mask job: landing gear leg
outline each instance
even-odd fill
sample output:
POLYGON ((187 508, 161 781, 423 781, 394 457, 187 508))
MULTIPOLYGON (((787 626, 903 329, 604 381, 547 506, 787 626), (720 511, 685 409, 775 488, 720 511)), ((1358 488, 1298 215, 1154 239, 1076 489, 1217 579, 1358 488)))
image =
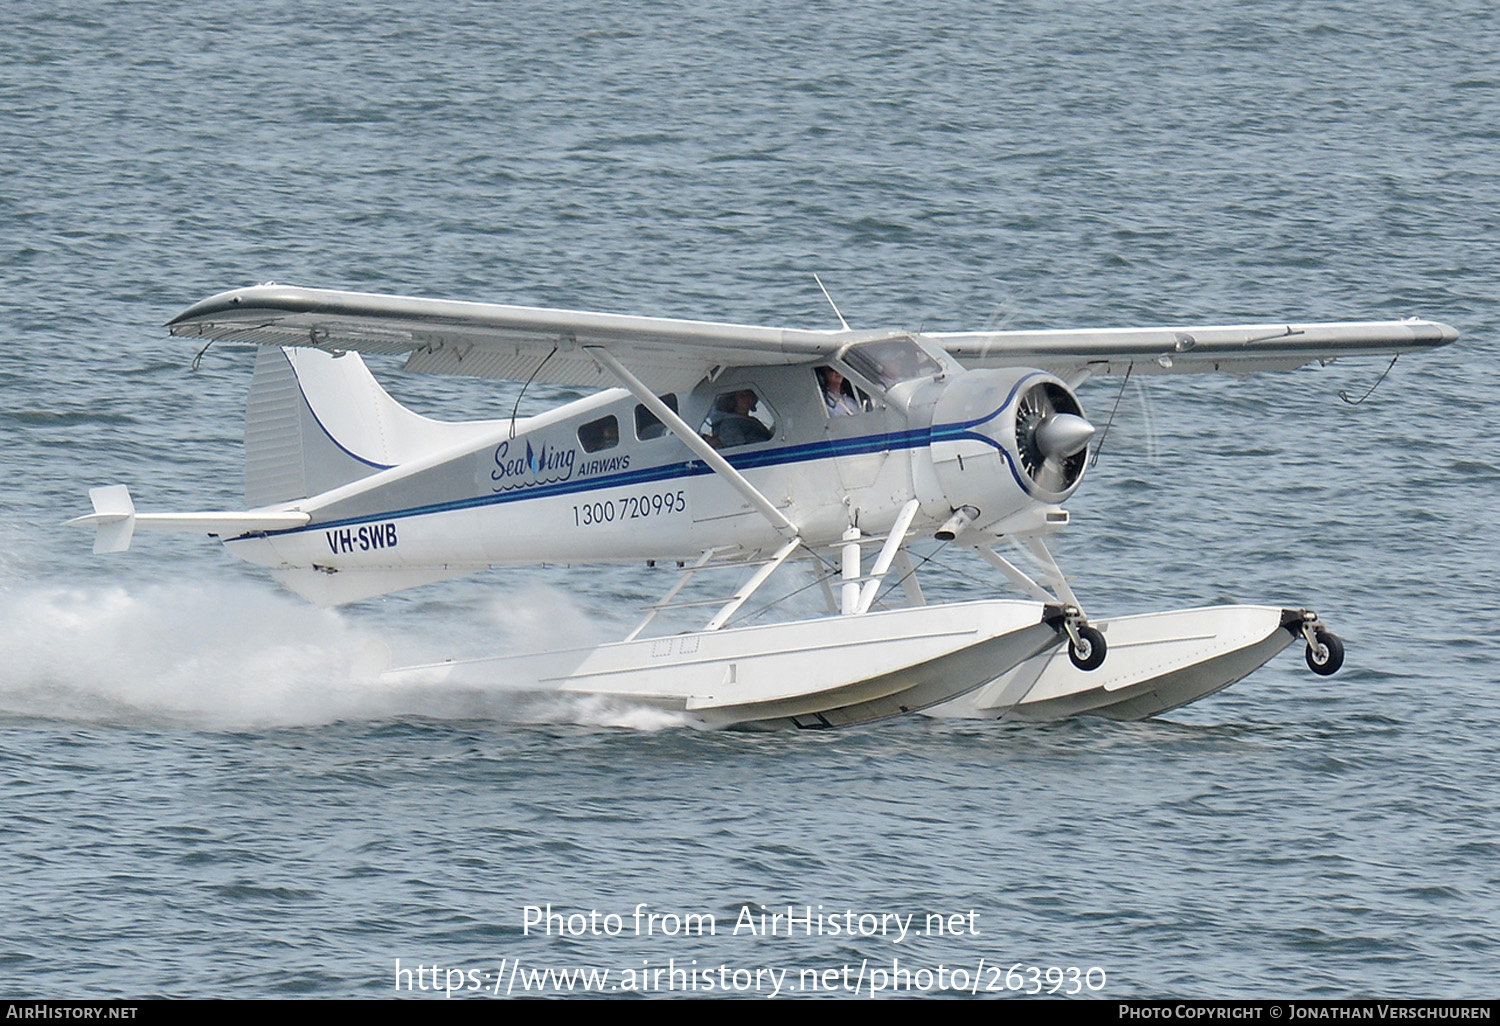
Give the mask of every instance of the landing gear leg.
POLYGON ((1069 639, 1069 656, 1076 668, 1089 672, 1101 666, 1106 658, 1107 646, 1103 633, 1090 625, 1066 579, 1041 538, 1029 537, 1024 539, 1026 547, 1047 573, 1043 580, 1052 587, 1055 597, 1038 581, 998 554, 992 547, 982 544, 973 545, 973 550, 983 559, 998 569, 1014 584, 1033 597, 1047 603, 1058 603, 1048 608, 1061 611, 1062 627, 1069 639))

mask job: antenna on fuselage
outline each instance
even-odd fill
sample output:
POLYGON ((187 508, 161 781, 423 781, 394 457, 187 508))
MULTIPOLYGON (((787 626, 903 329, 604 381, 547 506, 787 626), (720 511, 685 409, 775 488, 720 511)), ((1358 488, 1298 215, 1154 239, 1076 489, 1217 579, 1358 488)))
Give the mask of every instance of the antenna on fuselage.
POLYGON ((844 330, 850 330, 849 326, 843 317, 836 304, 816 272, 814 272, 813 276, 820 289, 832 308, 840 323, 844 330))
POLYGON ((551 358, 555 355, 559 348, 559 344, 554 344, 553 348, 532 373, 523 386, 515 401, 510 420, 509 439, 515 440, 516 419, 520 402, 532 382, 551 358))

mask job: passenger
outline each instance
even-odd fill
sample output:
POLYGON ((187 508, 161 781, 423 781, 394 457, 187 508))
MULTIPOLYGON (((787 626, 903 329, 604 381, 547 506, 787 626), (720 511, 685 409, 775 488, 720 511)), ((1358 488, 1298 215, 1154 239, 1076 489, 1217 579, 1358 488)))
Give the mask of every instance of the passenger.
POLYGON ((829 418, 854 415, 861 411, 858 401, 854 397, 852 385, 844 378, 840 372, 828 366, 820 366, 815 369, 829 418))
POLYGON ((750 415, 759 406, 757 394, 751 388, 719 395, 709 419, 709 424, 713 438, 717 439, 719 447, 727 448, 770 440, 774 436, 770 427, 750 415))

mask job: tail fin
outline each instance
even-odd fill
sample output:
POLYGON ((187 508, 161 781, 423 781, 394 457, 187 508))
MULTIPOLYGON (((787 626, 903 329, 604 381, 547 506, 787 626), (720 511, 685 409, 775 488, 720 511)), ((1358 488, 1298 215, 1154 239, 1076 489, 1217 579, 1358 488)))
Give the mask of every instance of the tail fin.
POLYGON ((332 354, 317 350, 265 348, 259 350, 246 409, 245 430, 245 498, 250 507, 266 506, 317 495, 474 436, 490 427, 489 423, 450 424, 431 420, 407 410, 383 390, 356 353, 332 354))
POLYGON ((93 550, 95 554, 113 553, 128 550, 133 537, 136 520, 136 512, 127 486, 115 485, 90 489, 90 497, 95 511, 91 518, 79 518, 96 527, 96 536, 93 550))

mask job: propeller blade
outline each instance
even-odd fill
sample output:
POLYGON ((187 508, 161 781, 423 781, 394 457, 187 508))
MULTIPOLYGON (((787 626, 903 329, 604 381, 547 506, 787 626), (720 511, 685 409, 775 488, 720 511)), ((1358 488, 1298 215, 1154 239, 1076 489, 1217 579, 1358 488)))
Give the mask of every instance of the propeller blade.
POLYGON ((1069 485, 1069 481, 1066 466, 1061 460, 1049 457, 1038 469, 1034 477, 1038 485, 1045 490, 1054 492, 1061 491, 1069 485))

